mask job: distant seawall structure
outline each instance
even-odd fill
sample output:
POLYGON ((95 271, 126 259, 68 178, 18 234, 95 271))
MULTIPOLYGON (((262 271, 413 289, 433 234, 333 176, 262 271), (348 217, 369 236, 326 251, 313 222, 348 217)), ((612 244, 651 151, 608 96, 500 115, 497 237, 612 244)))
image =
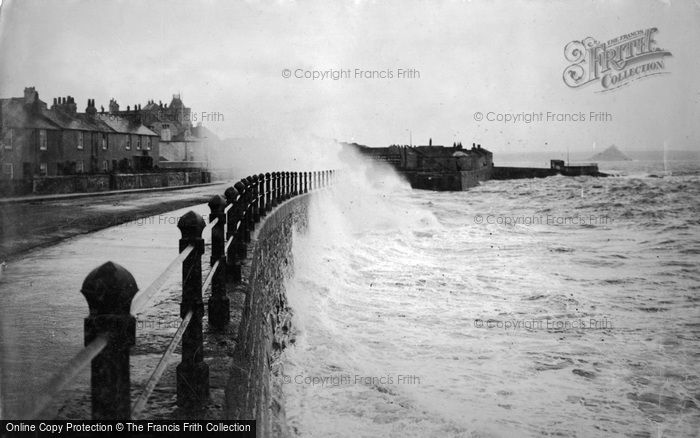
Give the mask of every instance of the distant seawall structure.
POLYGON ((388 163, 410 183, 412 188, 439 191, 462 191, 478 185, 482 181, 497 179, 539 178, 557 175, 572 176, 609 176, 598 171, 598 165, 593 163, 570 165, 561 160, 551 160, 549 168, 515 167, 504 167, 494 166, 493 155, 490 151, 474 143, 471 148, 463 148, 462 143, 456 143, 451 147, 432 145, 432 140, 429 145, 414 146, 394 145, 387 147, 374 148, 352 143, 340 143, 344 147, 352 149, 374 161, 388 163))

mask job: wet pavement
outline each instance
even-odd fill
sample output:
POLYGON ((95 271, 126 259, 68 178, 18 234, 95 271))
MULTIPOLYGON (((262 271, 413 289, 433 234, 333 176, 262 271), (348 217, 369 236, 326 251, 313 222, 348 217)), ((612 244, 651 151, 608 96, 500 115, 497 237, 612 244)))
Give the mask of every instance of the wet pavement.
POLYGON ((219 184, 156 192, 135 192, 67 199, 59 195, 55 199, 30 201, 19 203, 0 203, 0 262, 14 259, 28 250, 53 244, 67 238, 117 225, 148 216, 156 215, 188 206, 207 202, 213 194, 222 194, 233 182, 223 182, 219 184))
MULTIPOLYGON (((0 365, 4 418, 15 418, 31 406, 36 396, 55 372, 83 347, 83 319, 88 314, 87 304, 80 292, 82 282, 90 271, 105 262, 114 261, 132 272, 140 289, 147 287, 177 255, 180 234, 176 224, 179 217, 191 209, 206 217, 210 210, 204 203, 195 206, 142 218, 95 232, 66 239, 55 245, 27 251, 8 262, 4 275, 0 280, 0 365)), ((137 315, 137 342, 131 353, 132 397, 136 397, 165 350, 180 321, 179 312, 181 277, 176 271, 142 313, 137 315)), ((80 218, 91 212, 101 217, 123 219, 152 207, 156 201, 160 207, 174 203, 209 199, 212 194, 222 192, 227 185, 222 183, 221 188, 211 186, 188 190, 184 193, 169 192, 135 196, 121 195, 104 199, 58 201, 47 208, 46 202, 39 205, 11 205, 27 210, 43 211, 39 216, 47 228, 52 222, 46 210, 57 212, 55 217, 74 218, 78 226, 68 225, 67 229, 59 229, 45 239, 29 239, 40 244, 65 233, 72 233, 95 221, 80 218)), ((212 401, 205 411, 189 413, 176 409, 174 369, 180 360, 178 347, 143 416, 147 418, 217 418, 223 404, 223 391, 229 356, 235 345, 234 334, 229 332, 220 334, 210 333, 205 336, 205 351, 218 353, 206 355, 211 369, 212 401)), ((85 371, 60 396, 46 412, 45 418, 89 418, 89 371, 85 371)), ((209 236, 205 230, 206 252, 202 260, 209 261, 209 236)))

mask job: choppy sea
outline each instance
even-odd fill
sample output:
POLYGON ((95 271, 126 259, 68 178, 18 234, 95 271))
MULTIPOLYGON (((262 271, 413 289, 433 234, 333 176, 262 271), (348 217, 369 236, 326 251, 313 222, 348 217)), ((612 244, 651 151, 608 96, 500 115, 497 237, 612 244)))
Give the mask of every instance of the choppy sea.
POLYGON ((308 231, 295 235, 295 275, 287 284, 296 330, 296 341, 284 356, 286 414, 294 434, 305 437, 427 437, 591 436, 662 437, 700 436, 700 162, 627 162, 602 165, 601 170, 621 175, 612 178, 568 177, 487 182, 465 192, 414 191, 389 172, 370 170, 353 176, 312 204, 308 231))

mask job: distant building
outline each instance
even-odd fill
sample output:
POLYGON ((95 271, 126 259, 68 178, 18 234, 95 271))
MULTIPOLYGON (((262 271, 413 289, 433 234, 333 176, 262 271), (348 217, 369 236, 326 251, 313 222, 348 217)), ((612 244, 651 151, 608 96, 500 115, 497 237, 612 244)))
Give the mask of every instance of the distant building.
POLYGON ((493 154, 479 145, 473 144, 472 149, 464 149, 461 144, 454 143, 452 147, 447 147, 440 145, 433 145, 431 139, 428 145, 411 146, 403 145, 394 145, 387 147, 373 148, 353 143, 340 143, 354 149, 376 161, 384 161, 391 165, 408 180, 413 188, 436 190, 465 190, 491 178, 493 167, 493 154))
POLYGON ((121 171, 142 171, 152 169, 159 155, 159 135, 141 124, 118 116, 98 112, 93 99, 89 99, 84 113, 79 113, 74 98, 70 96, 55 98, 49 109, 33 86, 24 89, 24 96, 19 98, 0 99, 0 162, 3 170, 0 175, 3 180, 26 179, 38 176, 53 176, 83 173, 105 173, 121 171))
POLYGON ((193 125, 194 118, 191 108, 185 106, 181 99, 179 94, 174 94, 169 105, 161 102, 157 103, 153 100, 149 100, 145 106, 138 104, 127 106, 126 110, 121 109, 115 99, 110 100, 109 113, 126 118, 135 123, 144 125, 159 135, 159 142, 160 146, 157 164, 161 167, 170 168, 205 168, 210 167, 209 151, 205 144, 205 139, 197 135, 199 131, 193 125))
POLYGON ((451 148, 440 145, 418 145, 414 146, 396 145, 375 148, 354 144, 345 144, 353 146, 363 154, 369 156, 375 160, 388 162, 399 170, 410 171, 436 172, 445 171, 449 172, 479 170, 485 168, 493 167, 493 154, 479 145, 473 144, 471 149, 464 149, 461 144, 455 143, 451 148))

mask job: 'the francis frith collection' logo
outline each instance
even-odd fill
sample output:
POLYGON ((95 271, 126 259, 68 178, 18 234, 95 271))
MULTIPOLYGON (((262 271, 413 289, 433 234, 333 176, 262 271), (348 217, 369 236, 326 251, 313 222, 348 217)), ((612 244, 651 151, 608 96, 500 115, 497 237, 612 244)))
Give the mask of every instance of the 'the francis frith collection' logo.
POLYGON ((598 42, 593 37, 588 37, 580 41, 572 41, 565 46, 565 54, 566 60, 572 63, 564 70, 563 79, 566 85, 572 88, 576 88, 596 82, 600 83, 601 88, 600 92, 610 91, 626 85, 635 80, 654 75, 667 73, 664 61, 664 56, 671 56, 671 52, 658 47, 654 38, 657 28, 650 28, 622 35, 605 42, 598 42))

